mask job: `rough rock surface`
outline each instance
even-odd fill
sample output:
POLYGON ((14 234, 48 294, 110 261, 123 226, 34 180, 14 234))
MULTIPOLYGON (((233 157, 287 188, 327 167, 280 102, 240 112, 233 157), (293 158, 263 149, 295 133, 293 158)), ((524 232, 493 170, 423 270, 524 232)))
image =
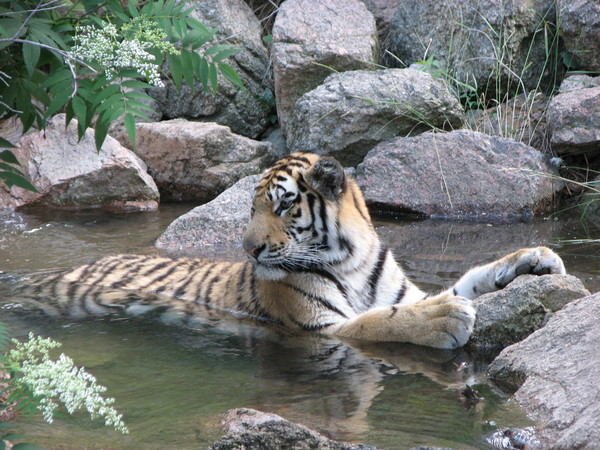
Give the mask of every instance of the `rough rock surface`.
POLYGON ((242 179, 210 202, 195 208, 172 222, 155 243, 158 248, 172 251, 183 251, 193 249, 201 249, 205 255, 207 247, 217 246, 240 247, 242 238, 250 218, 250 209, 259 175, 252 175, 242 179))
POLYGON ((416 137, 392 139, 377 145, 357 168, 357 180, 363 191, 368 204, 378 210, 416 213, 421 215, 451 217, 494 217, 499 218, 526 217, 546 211, 551 205, 555 193, 563 184, 555 179, 556 173, 539 151, 511 139, 489 136, 481 133, 464 130, 458 130, 448 133, 438 133, 428 132, 416 137))
POLYGON ((551 100, 548 110, 548 125, 551 135, 550 142, 553 150, 560 154, 588 151, 594 151, 600 148, 600 86, 571 91, 557 95, 551 100))
POLYGON ((544 73, 546 60, 544 36, 544 17, 548 21, 555 21, 555 8, 553 0, 535 0, 504 2, 492 0, 481 0, 474 2, 465 2, 461 0, 440 0, 432 8, 432 3, 419 0, 403 0, 397 10, 390 27, 389 50, 407 66, 415 62, 432 58, 459 80, 484 90, 488 86, 495 86, 496 79, 518 83, 514 75, 518 75, 527 88, 535 88, 540 74, 544 73))
POLYGON ((292 113, 296 100, 305 93, 317 87, 327 76, 336 71, 343 71, 367 68, 372 68, 371 63, 377 62, 377 32, 373 16, 359 0, 345 0, 342 8, 337 0, 324 0, 316 2, 312 0, 288 0, 281 4, 273 28, 272 59, 276 101, 279 121, 285 133, 289 118, 292 113))
POLYGON ((315 431, 296 423, 290 422, 277 415, 246 408, 238 408, 227 412, 222 421, 226 435, 220 440, 208 448, 212 450, 222 450, 235 448, 244 449, 261 449, 268 450, 291 449, 295 450, 306 449, 343 450, 376 450, 376 448, 368 445, 345 443, 331 440, 315 431))
POLYGON ((370 149, 377 143, 399 135, 417 134, 432 128, 448 129, 460 127, 464 120, 463 109, 459 102, 439 80, 433 79, 429 73, 412 69, 388 69, 372 71, 349 71, 329 76, 322 85, 302 96, 296 103, 296 107, 287 127, 287 142, 290 150, 324 151, 334 156, 344 165, 357 165, 370 149))
POLYGON ((254 141, 248 138, 234 134, 228 127, 206 122, 191 122, 181 119, 156 123, 144 123, 138 125, 137 152, 148 166, 148 172, 152 175, 165 199, 209 201, 243 177, 260 172, 276 159, 275 151, 270 143, 254 141))
POLYGON ((581 74, 577 74, 569 76, 562 81, 559 88, 559 93, 564 93, 581 89, 595 87, 600 87, 600 76, 592 76, 581 74))
POLYGON ((238 53, 224 61, 234 68, 242 80, 246 89, 240 89, 220 76, 218 93, 204 92, 200 83, 195 86, 195 93, 185 84, 180 94, 170 82, 165 88, 153 89, 149 92, 156 100, 164 117, 168 119, 183 117, 190 119, 204 120, 228 126, 236 133, 256 139, 269 125, 268 112, 260 98, 267 89, 273 91, 273 85, 268 52, 261 38, 261 26, 249 6, 242 0, 196 0, 187 3, 196 7, 191 16, 208 26, 218 28, 216 38, 222 43, 230 44, 239 49, 238 53))
POLYGON ((529 96, 520 95, 496 106, 484 110, 478 109, 468 111, 466 116, 467 128, 476 131, 495 136, 509 136, 518 141, 544 152, 549 152, 550 146, 547 130, 547 122, 546 113, 549 100, 542 92, 529 96))
POLYGON ((13 186, 9 191, 0 183, 0 207, 16 207, 33 204, 69 208, 103 208, 121 210, 156 209, 158 205, 159 195, 156 185, 146 171, 146 166, 134 153, 123 147, 113 138, 107 137, 100 151, 96 150, 93 130, 87 130, 83 138, 78 140, 77 123, 74 119, 65 130, 65 115, 59 114, 52 118, 44 131, 29 133, 20 140, 13 152, 21 164, 21 170, 39 192, 35 193, 13 186))
POLYGON ((572 302, 552 317, 544 328, 537 331, 524 340, 503 350, 490 366, 488 374, 495 383, 508 392, 515 392, 514 399, 537 421, 538 438, 542 441, 542 448, 597 448, 600 441, 600 429, 597 424, 600 413, 600 352, 600 328, 597 321, 600 316, 600 292, 572 302))
POLYGON ((600 34, 598 30, 600 29, 600 3, 596 0, 557 0, 560 22, 560 27, 561 37, 567 50, 575 57, 576 62, 580 68, 591 70, 600 70, 600 34))
POLYGON ((578 278, 570 275, 546 275, 542 276, 524 275, 517 278, 504 289, 478 297, 473 302, 477 315, 473 333, 466 347, 471 350, 481 352, 496 352, 507 346, 524 339, 536 330, 544 326, 553 314, 571 301, 587 296, 589 292, 578 278))

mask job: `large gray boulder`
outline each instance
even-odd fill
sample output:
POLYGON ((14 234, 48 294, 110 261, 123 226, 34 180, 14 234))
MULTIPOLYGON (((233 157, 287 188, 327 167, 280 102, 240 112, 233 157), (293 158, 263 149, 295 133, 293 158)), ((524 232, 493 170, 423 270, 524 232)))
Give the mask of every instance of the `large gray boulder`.
POLYGON ((196 253, 195 249, 204 255, 210 252, 210 248, 225 247, 232 249, 241 248, 241 241, 250 219, 250 210, 259 175, 252 175, 242 179, 210 202, 195 208, 172 222, 161 236, 156 240, 156 247, 173 252, 196 253))
POLYGON ((426 72, 410 69, 388 69, 372 71, 349 71, 329 76, 322 85, 302 96, 297 102, 287 128, 287 143, 291 150, 323 151, 335 156, 343 165, 356 166, 374 145, 389 138, 414 134, 435 128, 443 129, 460 128, 464 119, 464 112, 457 98, 450 93, 444 84, 426 72))
POLYGON ((600 3, 596 0, 557 0, 558 9, 559 13, 561 37, 567 50, 575 59, 576 65, 580 68, 588 70, 600 70, 600 34, 598 31, 600 28, 600 3))
POLYGON ((515 392, 514 400, 524 408, 537 423, 537 435, 544 448, 570 449, 575 448, 598 448, 600 441, 600 382, 600 328, 597 321, 600 316, 600 292, 590 296, 571 302, 548 321, 547 325, 524 340, 503 350, 489 367, 488 374, 495 383, 507 392, 515 392))
POLYGON ((345 0, 342 8, 337 0, 287 0, 281 4, 273 28, 272 58, 276 100, 279 122, 285 132, 296 101, 305 93, 317 87, 329 75, 335 72, 371 68, 377 61, 377 32, 373 16, 359 0, 345 0))
POLYGON ((527 217, 550 210, 556 192, 562 187, 562 182, 558 181, 556 171, 537 150, 511 139, 489 136, 481 133, 464 130, 459 130, 448 133, 436 133, 430 132, 414 137, 392 139, 377 145, 357 168, 356 178, 363 191, 366 201, 372 208, 385 211, 406 212, 435 217, 484 217, 507 218, 527 217))
POLYGON ((222 422, 226 435, 221 439, 210 446, 210 450, 243 449, 251 449, 274 450, 285 449, 298 450, 303 449, 342 450, 376 450, 376 447, 362 444, 354 444, 334 441, 307 427, 287 420, 277 415, 246 408, 238 408, 228 411, 224 416, 222 422))
POLYGON ((254 138, 259 137, 269 125, 269 112, 261 100, 266 89, 273 91, 273 85, 268 52, 262 40, 260 24, 250 8, 243 0, 196 0, 188 2, 189 6, 196 6, 191 16, 208 26, 218 29, 216 36, 220 43, 231 44, 241 51, 224 61, 233 67, 241 78, 246 89, 239 89, 220 75, 218 93, 204 92, 200 83, 196 83, 194 93, 185 83, 180 94, 172 83, 167 83, 165 88, 153 89, 149 92, 157 102, 159 109, 165 119, 184 117, 189 119, 206 120, 230 127, 235 133, 254 138))
POLYGON ((560 154, 584 152, 588 151, 597 152, 600 147, 600 86, 573 90, 556 95, 551 101, 547 113, 550 136, 550 142, 553 150, 560 154))
POLYGON ((397 10, 390 27, 389 51, 406 65, 432 58, 455 79, 476 87, 481 91, 495 90, 498 85, 520 87, 521 80, 526 88, 534 88, 538 86, 540 76, 549 77, 546 51, 548 35, 545 25, 556 20, 554 0, 533 0, 502 2, 494 0, 481 0, 474 2, 459 0, 441 0, 434 3, 420 0, 403 0, 397 10))
POLYGON ((21 164, 20 169, 37 189, 37 194, 14 186, 9 190, 0 183, 0 207, 17 207, 27 205, 43 205, 56 207, 82 209, 89 208, 102 208, 118 210, 145 210, 158 208, 159 194, 156 185, 146 171, 146 165, 134 153, 120 145, 116 140, 108 136, 98 152, 96 148, 93 129, 87 130, 82 139, 78 138, 77 121, 73 119, 65 129, 65 114, 60 114, 53 117, 43 131, 31 132, 17 142, 17 148, 12 150, 21 164))
POLYGON ((177 119, 169 121, 137 124, 137 152, 148 166, 148 172, 152 175, 165 199, 209 201, 243 177, 261 172, 277 158, 271 143, 260 142, 232 133, 228 127, 206 122, 190 122, 183 119, 177 119))
POLYGON ((470 350, 485 353, 496 352, 525 338, 538 329, 544 326, 556 311, 560 310, 569 302, 589 295, 589 292, 578 278, 570 275, 546 275, 542 276, 524 275, 517 278, 504 289, 491 293, 485 294, 475 299, 473 303, 477 313, 473 333, 467 345, 470 350))

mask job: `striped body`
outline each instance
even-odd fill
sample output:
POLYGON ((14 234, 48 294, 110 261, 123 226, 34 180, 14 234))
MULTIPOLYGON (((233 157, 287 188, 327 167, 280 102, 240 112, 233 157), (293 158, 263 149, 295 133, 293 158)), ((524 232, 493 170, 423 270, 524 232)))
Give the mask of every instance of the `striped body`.
MULTIPOLYGON (((541 262, 539 249, 526 249, 486 266, 473 269, 446 292, 432 297, 421 291, 407 279, 391 253, 380 241, 371 222, 362 194, 356 184, 333 158, 306 153, 294 153, 282 159, 264 174, 258 185, 252 208, 252 218, 243 240, 243 246, 249 257, 249 262, 209 262, 198 259, 124 255, 110 256, 93 263, 47 277, 32 286, 42 300, 36 303, 48 313, 84 316, 120 311, 135 315, 155 312, 166 322, 182 322, 192 326, 198 317, 216 311, 227 311, 299 330, 315 331, 366 340, 400 341, 445 348, 461 346, 467 341, 472 329, 475 316, 468 297, 497 289, 500 274, 505 285, 535 258, 541 262), (44 301, 44 295, 55 300, 44 301)), ((561 271, 562 261, 550 250, 543 269, 544 273, 561 271)))

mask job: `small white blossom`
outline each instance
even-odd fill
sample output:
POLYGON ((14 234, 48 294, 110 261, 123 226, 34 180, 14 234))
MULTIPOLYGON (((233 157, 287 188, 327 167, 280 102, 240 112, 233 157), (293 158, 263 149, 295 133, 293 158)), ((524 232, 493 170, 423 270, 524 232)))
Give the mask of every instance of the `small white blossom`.
POLYGON ((17 382, 30 388, 35 397, 41 397, 38 408, 47 422, 52 423, 55 410, 59 407, 59 402, 63 404, 70 414, 81 409, 86 409, 92 419, 104 418, 105 424, 123 433, 129 433, 122 419, 122 415, 109 405, 114 403, 114 398, 104 398, 100 394, 106 391, 105 387, 97 384, 94 376, 88 373, 82 368, 77 368, 72 359, 62 353, 56 361, 50 359, 49 350, 60 346, 61 344, 50 339, 43 339, 30 333, 29 341, 22 343, 13 339, 16 348, 8 352, 7 359, 13 367, 18 367, 19 374, 17 382))
POLYGON ((166 34, 150 19, 141 16, 122 26, 120 32, 112 23, 104 23, 104 27, 87 26, 81 27, 75 37, 76 44, 71 51, 71 56, 84 60, 97 63, 105 72, 106 76, 109 80, 117 76, 119 69, 134 69, 151 84, 159 87, 163 85, 160 75, 159 66, 156 62, 156 58, 147 50, 155 49, 168 53, 177 53, 176 49, 170 42, 166 41, 166 34))

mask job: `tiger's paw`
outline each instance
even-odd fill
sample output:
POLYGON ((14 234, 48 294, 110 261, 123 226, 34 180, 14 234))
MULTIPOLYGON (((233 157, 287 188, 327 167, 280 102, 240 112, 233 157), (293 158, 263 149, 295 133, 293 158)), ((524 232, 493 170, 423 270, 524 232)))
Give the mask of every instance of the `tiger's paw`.
POLYGON ((425 331, 422 342, 417 343, 437 348, 450 349, 461 347, 466 344, 472 333, 475 321, 476 313, 470 300, 460 297, 449 295, 441 295, 441 296, 425 300, 412 306, 423 308, 421 312, 423 317, 426 331, 425 331))
POLYGON ((553 274, 565 274, 566 272, 562 259, 554 252, 546 247, 536 247, 523 249, 511 254, 499 261, 499 266, 496 270, 495 279, 495 285, 499 290, 505 287, 518 276, 528 274, 538 275, 553 274))

